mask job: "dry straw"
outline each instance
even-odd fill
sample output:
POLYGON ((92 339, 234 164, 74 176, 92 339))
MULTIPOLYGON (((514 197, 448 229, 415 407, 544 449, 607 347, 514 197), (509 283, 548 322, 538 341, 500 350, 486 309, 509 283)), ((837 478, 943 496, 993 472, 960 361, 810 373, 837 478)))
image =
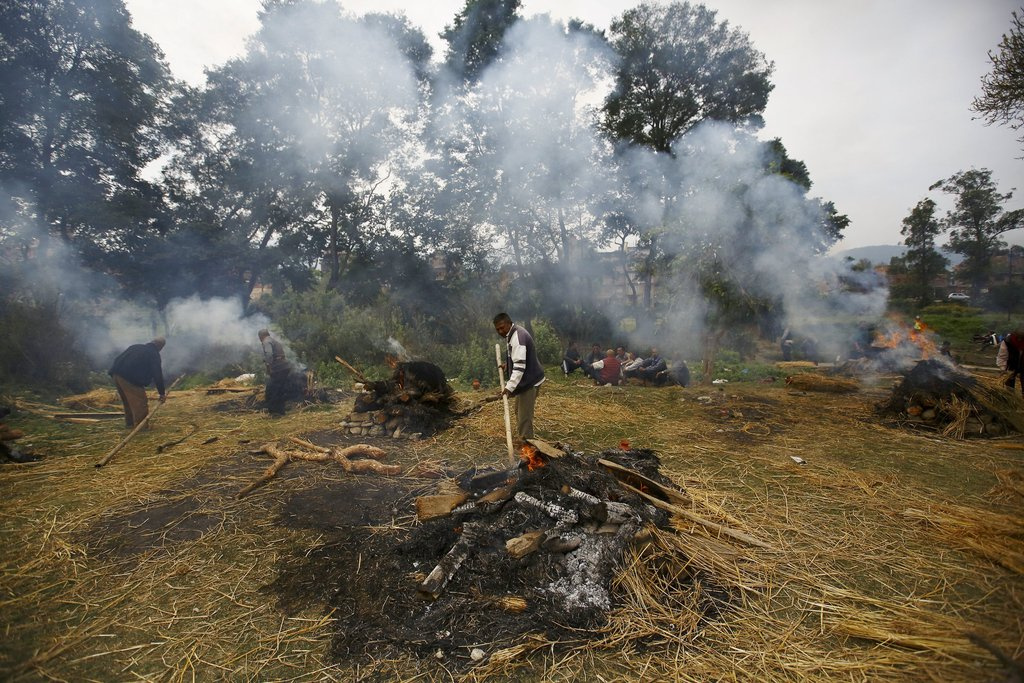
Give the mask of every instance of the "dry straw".
MULTIPOLYGON (((49 456, 39 465, 1 467, 0 604, 5 638, 0 653, 0 671, 5 679, 198 679, 447 681, 452 680, 637 680, 966 681, 995 679, 1007 673, 989 647, 1015 658, 1024 653, 1021 499, 989 495, 1001 481, 1016 485, 1019 478, 995 472, 1019 472, 1019 452, 883 427, 861 394, 797 395, 774 387, 733 385, 702 403, 706 389, 636 387, 601 389, 556 379, 546 384, 536 412, 538 434, 592 455, 623 440, 658 451, 663 469, 688 493, 692 513, 766 540, 774 550, 745 547, 680 517, 624 557, 615 584, 615 608, 603 630, 556 644, 540 633, 512 642, 478 644, 487 656, 475 665, 467 652, 423 659, 385 649, 355 661, 330 654, 331 634, 346 625, 317 605, 286 615, 262 589, 276 579, 278 560, 324 546, 323 533, 280 524, 280 505, 294 492, 355 476, 322 464, 299 462, 242 501, 233 498, 268 462, 250 450, 294 435, 322 444, 350 407, 313 407, 276 419, 246 409, 240 395, 173 392, 150 433, 140 434, 109 467, 96 471, 91 464, 124 434, 114 422, 72 426, 36 418, 27 421, 34 448, 49 456)), ((430 440, 385 444, 390 461, 422 474, 504 463, 502 409, 492 401, 430 440)), ((411 509, 373 532, 400 538, 414 521, 411 509)), ((425 480, 408 475, 375 484, 417 486, 425 480)), ((41 415, 59 409, 35 405, 41 415)))

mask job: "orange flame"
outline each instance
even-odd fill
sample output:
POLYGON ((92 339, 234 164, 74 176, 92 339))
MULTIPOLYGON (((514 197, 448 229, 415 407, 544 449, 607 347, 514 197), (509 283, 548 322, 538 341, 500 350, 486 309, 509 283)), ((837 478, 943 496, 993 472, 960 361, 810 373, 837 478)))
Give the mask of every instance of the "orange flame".
POLYGON ((619 448, 624 451, 628 451, 631 448, 629 440, 625 439, 624 439, 620 441, 619 448))
POLYGON ((546 459, 536 448, 529 444, 524 444, 521 448, 521 459, 526 462, 528 471, 534 471, 543 467, 546 465, 546 459))
POLYGON ((930 338, 930 330, 920 319, 916 319, 913 327, 905 325, 894 319, 892 320, 893 328, 889 333, 879 333, 872 345, 878 348, 894 349, 909 345, 917 348, 922 359, 928 359, 937 353, 938 347, 930 338))

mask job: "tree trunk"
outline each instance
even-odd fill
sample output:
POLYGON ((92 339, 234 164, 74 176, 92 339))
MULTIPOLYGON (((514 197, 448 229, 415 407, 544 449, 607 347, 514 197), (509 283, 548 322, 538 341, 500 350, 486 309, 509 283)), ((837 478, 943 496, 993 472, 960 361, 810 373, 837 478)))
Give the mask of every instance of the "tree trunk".
POLYGON ((701 384, 707 386, 712 385, 714 364, 721 340, 724 336, 725 330, 709 330, 704 333, 702 363, 702 379, 701 384))
POLYGON ((329 290, 336 290, 340 279, 340 265, 338 241, 340 210, 338 203, 334 198, 328 197, 331 218, 330 225, 328 258, 330 262, 330 273, 327 286, 329 290))

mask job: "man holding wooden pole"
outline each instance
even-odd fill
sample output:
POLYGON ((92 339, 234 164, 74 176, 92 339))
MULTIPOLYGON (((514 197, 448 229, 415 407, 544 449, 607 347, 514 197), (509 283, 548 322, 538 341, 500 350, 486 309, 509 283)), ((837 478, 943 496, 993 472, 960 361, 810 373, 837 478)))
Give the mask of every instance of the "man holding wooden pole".
POLYGON ((507 358, 505 366, 509 371, 509 375, 501 391, 502 396, 511 396, 515 401, 515 409, 517 421, 517 437, 520 446, 525 439, 534 438, 534 411, 540 385, 545 381, 545 375, 537 357, 534 341, 528 331, 515 324, 507 313, 499 313, 493 321, 496 332, 505 338, 507 347, 507 358))
POLYGON ((124 408, 126 427, 130 429, 142 423, 149 413, 148 400, 145 387, 151 383, 155 384, 161 404, 167 399, 162 369, 160 353, 165 344, 164 337, 157 337, 148 343, 131 345, 116 358, 109 372, 115 384, 124 408))

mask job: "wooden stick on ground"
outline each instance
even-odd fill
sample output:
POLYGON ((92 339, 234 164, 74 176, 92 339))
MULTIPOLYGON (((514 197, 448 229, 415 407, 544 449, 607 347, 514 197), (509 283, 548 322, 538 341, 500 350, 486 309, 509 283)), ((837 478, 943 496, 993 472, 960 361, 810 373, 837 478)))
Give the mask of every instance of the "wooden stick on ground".
MULTIPOLYGON (((136 425, 132 432, 127 436, 115 447, 99 462, 95 464, 96 469, 105 466, 133 437, 147 424, 149 419, 165 404, 161 402, 156 405, 138 425, 136 425)), ((177 385, 184 375, 181 375, 166 389, 165 396, 177 385)))
POLYGON ((308 448, 315 452, 293 451, 284 451, 271 444, 264 445, 260 450, 274 457, 275 461, 267 468, 259 478, 241 490, 236 496, 240 499, 266 483, 291 461, 298 460, 317 462, 336 461, 347 473, 371 473, 385 475, 401 475, 401 467, 397 465, 385 465, 377 461, 386 457, 386 452, 376 447, 365 444, 358 444, 340 449, 328 449, 317 446, 305 440, 295 437, 289 437, 291 441, 308 448), (367 456, 366 460, 350 460, 349 456, 356 455, 367 456))

